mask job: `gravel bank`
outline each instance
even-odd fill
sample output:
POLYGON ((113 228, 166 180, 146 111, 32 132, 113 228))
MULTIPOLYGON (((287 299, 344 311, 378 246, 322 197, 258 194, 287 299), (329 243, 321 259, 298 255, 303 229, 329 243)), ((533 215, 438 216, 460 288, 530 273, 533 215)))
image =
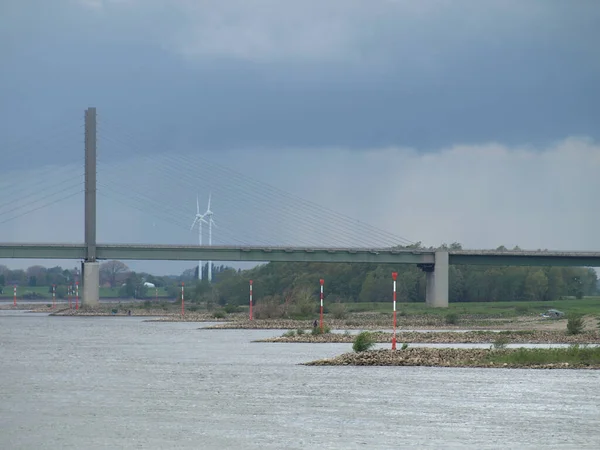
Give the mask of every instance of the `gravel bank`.
MULTIPOLYGON (((551 331, 531 330, 533 331, 499 332, 473 331, 461 332, 415 332, 405 331, 396 333, 398 343, 434 343, 438 344, 453 343, 469 344, 492 343, 500 339, 507 343, 536 344, 554 344, 558 343, 573 344, 600 344, 600 332, 587 332, 576 335, 567 335, 565 331, 551 331)), ((288 343, 352 343, 356 335, 337 333, 331 333, 319 335, 313 335, 309 333, 299 335, 274 337, 255 341, 255 342, 288 343)), ((391 342, 393 333, 383 332, 374 332, 373 336, 376 342, 381 343, 391 342)))
POLYGON ((411 348, 403 350, 377 350, 358 353, 347 353, 333 358, 314 361, 302 364, 310 366, 415 366, 442 367, 469 367, 492 368, 525 368, 548 369, 600 369, 600 364, 589 364, 579 363, 573 364, 560 362, 556 363, 537 363, 533 362, 503 363, 490 362, 489 359, 493 352, 500 355, 518 351, 512 349, 506 350, 435 348, 411 348))

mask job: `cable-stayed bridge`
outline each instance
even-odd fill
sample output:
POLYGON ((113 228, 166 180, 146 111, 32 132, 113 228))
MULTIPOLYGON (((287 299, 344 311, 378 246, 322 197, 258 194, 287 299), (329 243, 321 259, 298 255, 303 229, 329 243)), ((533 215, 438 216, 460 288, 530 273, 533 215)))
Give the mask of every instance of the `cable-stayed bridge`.
MULTIPOLYGON (((0 258, 70 259, 83 261, 83 302, 96 303, 98 296, 98 260, 115 259, 130 260, 241 261, 285 261, 354 262, 388 264, 416 264, 427 273, 427 301, 429 305, 445 307, 448 303, 448 264, 600 266, 600 252, 512 251, 429 249, 412 248, 414 242, 300 198, 194 154, 187 155, 151 152, 151 144, 139 144, 125 131, 101 120, 97 123, 95 107, 85 112, 84 155, 75 144, 71 164, 47 168, 35 174, 35 180, 24 187, 11 181, 1 181, 3 197, 0 204, 0 225, 51 206, 72 215, 74 211, 78 220, 85 216, 83 243, 0 243, 0 258), (194 209, 187 206, 187 198, 195 199, 199 189, 221 200, 221 210, 216 214, 218 224, 212 245, 98 244, 96 237, 96 201, 104 199, 141 213, 136 219, 162 221, 188 240, 194 209), (85 215, 80 214, 81 207, 73 204, 76 197, 84 198, 85 215), (98 142, 101 149, 100 155, 95 155, 98 142)), ((114 209, 100 208, 99 225, 120 221, 134 228, 144 226, 129 215, 122 217, 114 213, 114 209)), ((33 151, 25 149, 14 155, 26 161, 33 151)), ((67 145, 73 145, 71 133, 67 145)), ((60 142, 64 135, 57 133, 60 142)))

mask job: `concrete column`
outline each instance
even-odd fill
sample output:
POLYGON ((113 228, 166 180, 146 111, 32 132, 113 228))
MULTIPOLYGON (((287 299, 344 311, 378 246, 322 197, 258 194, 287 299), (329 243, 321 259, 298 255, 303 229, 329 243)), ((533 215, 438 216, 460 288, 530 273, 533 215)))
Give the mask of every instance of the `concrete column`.
POLYGON ((82 306, 96 306, 99 302, 99 262, 83 262, 84 269, 83 272, 83 285, 82 306))
POLYGON ((449 253, 446 251, 436 251, 435 256, 435 262, 434 271, 426 271, 426 303, 432 307, 439 307, 448 308, 449 276, 449 253))

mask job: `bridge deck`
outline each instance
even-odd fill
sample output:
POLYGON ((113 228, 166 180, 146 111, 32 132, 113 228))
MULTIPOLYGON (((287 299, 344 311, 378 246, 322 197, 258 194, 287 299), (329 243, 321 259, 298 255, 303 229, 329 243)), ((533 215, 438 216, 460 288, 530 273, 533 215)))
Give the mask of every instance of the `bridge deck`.
MULTIPOLYGON (((98 244, 96 257, 100 260, 118 259, 123 260, 181 260, 242 261, 333 262, 374 263, 385 264, 435 264, 435 251, 427 249, 353 248, 270 247, 204 246, 165 245, 141 244, 98 244)), ((477 250, 451 250, 449 254, 449 264, 502 265, 526 265, 581 266, 600 267, 600 252, 560 251, 541 251, 521 250, 517 251, 477 250)), ((60 244, 0 243, 0 258, 37 259, 85 259, 86 248, 84 244, 60 244)))

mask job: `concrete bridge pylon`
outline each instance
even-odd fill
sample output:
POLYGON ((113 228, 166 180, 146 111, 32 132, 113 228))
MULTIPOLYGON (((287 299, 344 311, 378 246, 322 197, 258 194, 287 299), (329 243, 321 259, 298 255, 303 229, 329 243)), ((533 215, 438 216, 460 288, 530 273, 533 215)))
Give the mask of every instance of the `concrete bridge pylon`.
POLYGON ((96 179, 96 152, 97 148, 96 107, 91 107, 85 110, 85 239, 86 255, 82 265, 82 280, 83 284, 82 301, 82 306, 96 306, 99 302, 99 264, 96 260, 96 194, 97 190, 96 179))

